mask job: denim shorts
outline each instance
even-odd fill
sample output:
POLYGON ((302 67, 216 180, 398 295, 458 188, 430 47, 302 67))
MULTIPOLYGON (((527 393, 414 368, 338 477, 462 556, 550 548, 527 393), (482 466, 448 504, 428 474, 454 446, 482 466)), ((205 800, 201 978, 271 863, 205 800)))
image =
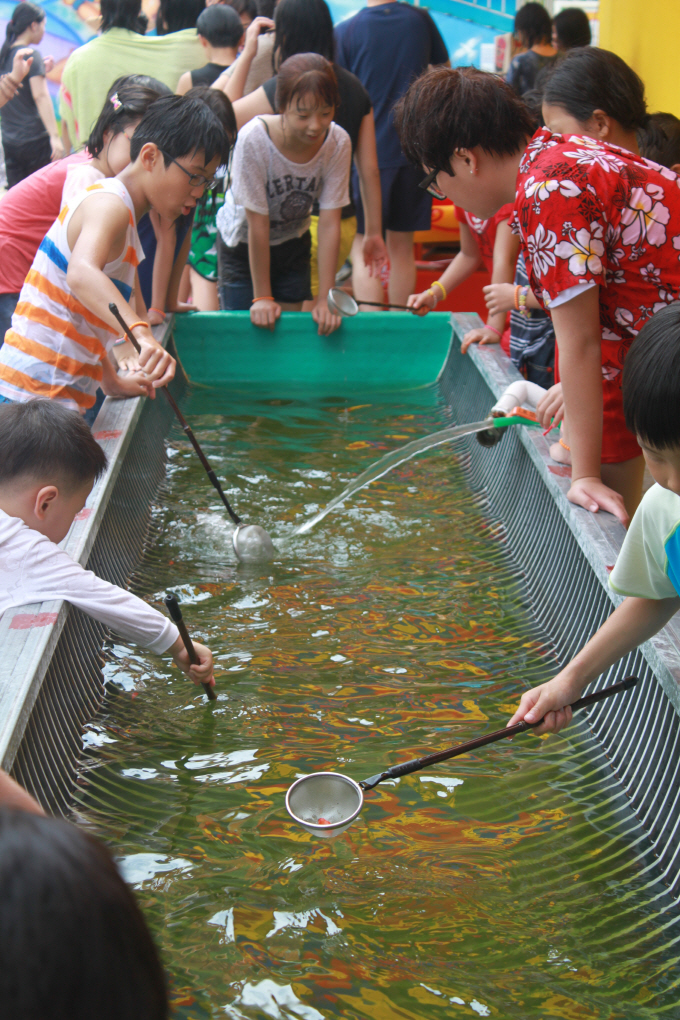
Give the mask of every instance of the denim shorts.
MULTIPOLYGON (((308 230, 301 238, 294 238, 279 245, 270 245, 270 263, 271 293, 276 301, 286 303, 299 303, 312 298, 311 285, 311 236, 308 230)), ((220 306, 222 310, 249 310, 254 296, 249 264, 247 242, 229 248, 218 234, 217 246, 218 258, 218 282, 220 306)))

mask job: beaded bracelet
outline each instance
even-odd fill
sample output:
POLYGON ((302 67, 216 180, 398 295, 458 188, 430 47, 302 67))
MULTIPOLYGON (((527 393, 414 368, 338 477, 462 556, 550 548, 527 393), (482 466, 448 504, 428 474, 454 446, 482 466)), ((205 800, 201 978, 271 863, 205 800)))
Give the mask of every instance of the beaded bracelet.
POLYGON ((163 317, 165 316, 165 312, 162 310, 158 308, 154 307, 150 307, 149 310, 151 312, 155 312, 163 317))
POLYGON ((440 280, 434 280, 429 290, 431 291, 433 286, 439 287, 441 292, 442 296, 441 300, 445 300, 447 298, 448 294, 446 290, 440 280))
POLYGON ((486 324, 484 328, 489 330, 496 334, 500 339, 502 335, 502 334, 499 330, 494 327, 487 324, 486 324))
POLYGON ((528 286, 521 286, 518 301, 518 309, 521 316, 526 319, 530 318, 531 312, 527 305, 527 300, 530 287, 528 286))
POLYGON ((270 301, 274 301, 275 300, 273 296, 262 296, 260 297, 256 297, 252 299, 251 304, 255 304, 257 302, 266 300, 270 301))
POLYGON ((144 327, 148 329, 150 328, 149 323, 143 320, 140 320, 127 327, 131 331, 140 326, 144 327))
POLYGON ((515 310, 519 311, 519 302, 518 304, 519 293, 521 289, 521 285, 516 285, 514 289, 514 306, 515 310))
POLYGON ((559 445, 560 445, 566 450, 570 452, 570 446, 567 445, 561 437, 558 441, 559 445))

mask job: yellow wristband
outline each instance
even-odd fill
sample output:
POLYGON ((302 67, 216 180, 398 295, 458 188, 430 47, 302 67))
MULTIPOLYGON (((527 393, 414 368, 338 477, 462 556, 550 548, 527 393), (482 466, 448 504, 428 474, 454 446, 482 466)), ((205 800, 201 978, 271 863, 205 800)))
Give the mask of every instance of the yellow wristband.
POLYGON ((442 300, 446 299, 448 295, 446 290, 440 280, 434 280, 431 286, 434 287, 439 287, 442 295, 442 300))

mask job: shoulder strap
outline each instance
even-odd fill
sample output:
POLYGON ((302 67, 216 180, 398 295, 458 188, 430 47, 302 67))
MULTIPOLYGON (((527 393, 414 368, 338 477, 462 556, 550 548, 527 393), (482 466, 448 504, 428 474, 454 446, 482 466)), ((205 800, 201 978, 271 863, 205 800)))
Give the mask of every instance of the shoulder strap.
POLYGON ((269 129, 267 124, 261 116, 257 118, 263 125, 269 138, 270 138, 271 141, 271 137, 269 129))

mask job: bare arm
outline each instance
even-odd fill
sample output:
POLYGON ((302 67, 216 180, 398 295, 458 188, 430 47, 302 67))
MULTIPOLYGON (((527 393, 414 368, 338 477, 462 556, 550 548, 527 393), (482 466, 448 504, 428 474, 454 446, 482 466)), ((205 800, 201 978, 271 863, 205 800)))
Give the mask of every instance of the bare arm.
POLYGON ((509 726, 524 719, 530 723, 546 716, 545 723, 534 731, 538 735, 544 732, 560 730, 571 721, 572 713, 567 706, 579 698, 584 687, 625 655, 656 634, 680 608, 680 598, 657 600, 629 597, 617 608, 593 637, 569 664, 552 680, 525 693, 516 712, 509 722, 509 726))
POLYGON ((164 220, 152 209, 150 216, 156 238, 157 244, 153 268, 151 309, 155 310, 151 317, 154 319, 153 325, 158 325, 162 319, 156 313, 164 315, 168 291, 173 265, 176 243, 176 226, 174 222, 164 220))
POLYGON ((252 304, 250 314, 251 320, 255 325, 272 330, 281 313, 281 306, 274 301, 271 292, 270 261, 270 227, 269 216, 260 214, 247 209, 249 262, 253 288, 254 298, 268 298, 268 300, 256 301, 252 304))
POLYGON ((365 232, 362 250, 363 258, 371 276, 377 276, 387 260, 387 251, 382 235, 381 186, 376 144, 374 116, 372 109, 362 120, 354 156, 359 178, 360 191, 365 218, 365 232))
MULTIPOLYGON (((109 303, 115 303, 125 321, 130 325, 138 321, 138 316, 110 278, 103 271, 104 266, 122 253, 129 221, 129 212, 126 205, 114 195, 104 193, 91 195, 82 202, 69 223, 68 242, 72 252, 67 273, 67 282, 77 299, 99 318, 119 332, 120 326, 109 310, 109 303)), ((175 361, 155 339, 149 327, 137 326, 134 331, 142 349, 139 360, 153 389, 166 384, 174 377, 175 361)))
POLYGON ((247 123, 256 116, 271 114, 275 112, 272 108, 263 87, 259 87, 255 91, 233 103, 233 107, 238 131, 247 123))
POLYGON ((58 132, 55 113, 51 98, 48 92, 46 78, 40 74, 29 79, 30 88, 41 119, 50 137, 53 161, 61 158, 64 154, 64 149, 58 132))
MULTIPOLYGON (((460 229, 460 249, 440 278, 440 282, 448 294, 468 278, 483 262, 475 235, 464 220, 459 225, 460 229)), ((438 288, 432 288, 432 292, 429 290, 410 296, 407 301, 407 305, 415 309, 425 309, 420 314, 425 314, 436 306, 443 297, 438 288)))
POLYGON ((234 65, 230 76, 223 72, 213 84, 212 88, 218 88, 223 91, 232 102, 242 98, 248 73, 253 60, 257 53, 258 47, 258 39, 263 29, 270 29, 274 27, 274 23, 271 19, 263 17, 256 17, 245 32, 245 43, 244 48, 234 65))
POLYGON ((187 71, 180 76, 177 87, 176 92, 177 95, 183 95, 191 89, 192 85, 191 72, 187 71))
POLYGON ((327 335, 338 329, 342 322, 341 317, 330 312, 327 303, 327 296, 330 289, 334 286, 341 232, 341 208, 335 209, 321 209, 319 213, 318 228, 318 260, 319 294, 312 313, 315 322, 317 322, 319 335, 327 335))
POLYGON ((183 272, 186 265, 191 245, 191 234, 192 232, 191 227, 187 232, 177 257, 173 266, 167 293, 166 309, 170 312, 185 311, 190 309, 191 305, 181 305, 178 299, 180 284, 183 272))
POLYGON ((599 286, 594 286, 566 303, 551 310, 558 350, 565 420, 568 426, 572 463, 572 485, 567 496, 571 501, 593 512, 601 509, 613 513, 626 526, 629 519, 621 496, 603 484, 601 480, 602 408, 601 330, 599 312, 599 286))

